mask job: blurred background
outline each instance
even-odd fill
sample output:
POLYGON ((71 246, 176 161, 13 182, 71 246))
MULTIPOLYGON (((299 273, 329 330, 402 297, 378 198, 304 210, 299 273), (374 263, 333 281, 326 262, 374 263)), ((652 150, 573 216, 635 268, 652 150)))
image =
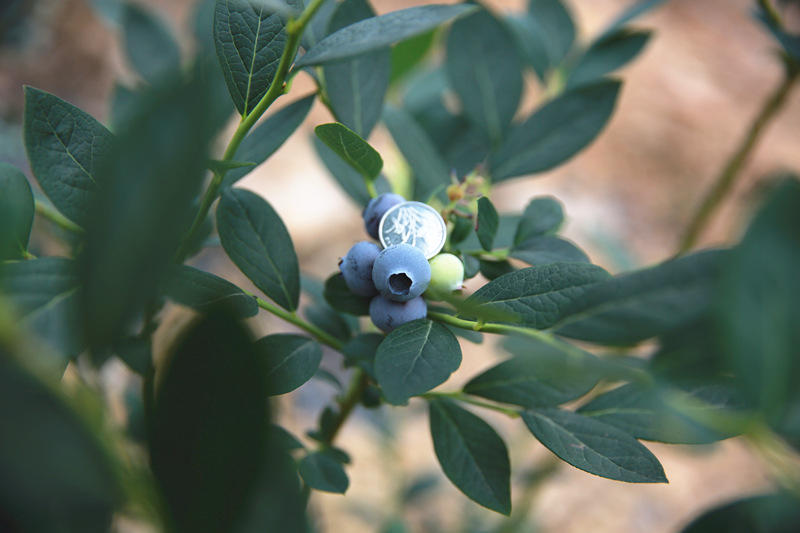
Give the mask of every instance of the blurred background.
MULTIPOLYGON (((520 212, 533 195, 551 194, 562 200, 569 218, 564 234, 588 251, 593 261, 615 272, 664 260, 674 253, 680 236, 697 204, 783 74, 772 39, 751 17, 751 0, 670 0, 633 24, 656 32, 643 53, 618 74, 625 82, 616 113, 600 138, 557 171, 505 182, 495 189, 492 200, 501 212, 520 212)), ((523 426, 491 415, 491 423, 509 443, 514 479, 514 511, 506 531, 675 531, 709 506, 763 491, 770 484, 765 470, 743 442, 733 439, 709 446, 672 446, 647 443, 663 464, 670 483, 662 486, 629 485, 597 478, 562 463, 554 468, 550 453, 533 440, 523 426)), ((485 531, 500 524, 499 517, 465 499, 442 475, 433 453, 424 406, 412 401, 409 408, 360 409, 344 428, 338 442, 354 459, 348 470, 351 483, 346 497, 315 493, 310 504, 320 531, 485 531)), ((99 14, 114 3, 101 0, 3 0, 0 30, 0 160, 28 169, 22 144, 23 83, 54 93, 107 123, 114 81, 136 84, 136 76, 128 69, 113 22, 99 14)), ((336 184, 319 161, 310 143, 314 125, 333 120, 325 108, 317 102, 305 122, 277 153, 238 184, 265 196, 288 225, 304 272, 321 280, 336 270, 338 258, 364 235, 359 209, 336 184)), ((760 193, 763 178, 772 172, 800 167, 800 91, 796 91, 762 138, 733 193, 712 220, 700 243, 717 246, 737 240, 760 193)), ((280 422, 298 436, 314 426, 319 411, 337 391, 327 382, 316 380, 280 401, 280 422)), ((567 0, 584 43, 602 29, 630 0, 567 0)), ((464 365, 442 389, 451 390, 504 356, 488 335, 481 346, 464 342, 464 365)), ((139 2, 161 14, 189 50, 192 46, 189 22, 195 0, 143 0, 139 2)), ((213 247, 195 261, 247 289, 253 286, 213 247)), ((387 173, 402 173, 402 160, 387 132, 380 125, 369 139, 386 161, 387 173)), ((112 398, 131 377, 121 364, 111 363, 104 371, 112 398)), ((292 97, 278 100, 275 109, 314 90, 311 80, 301 73, 292 85, 292 97)), ((252 321, 260 333, 292 330, 289 326, 263 314, 252 321)), ((378 14, 427 2, 372 0, 378 14)), ((498 12, 524 10, 523 1, 487 1, 498 12)), ((334 375, 342 375, 339 357, 328 353, 322 365, 334 375)), ((539 90, 531 78, 524 112, 536 105, 539 90)), ((790 11, 789 27, 797 29, 800 10, 790 11)), ((119 524, 120 531, 137 530, 133 525, 119 524)), ((232 121, 223 143, 236 126, 232 121)))

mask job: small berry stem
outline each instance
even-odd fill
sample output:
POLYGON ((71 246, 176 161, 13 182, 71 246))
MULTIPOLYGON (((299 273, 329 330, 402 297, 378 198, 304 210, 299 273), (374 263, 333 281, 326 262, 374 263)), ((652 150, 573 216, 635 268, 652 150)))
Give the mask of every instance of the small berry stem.
POLYGON ((342 350, 343 342, 314 325, 302 319, 294 312, 288 311, 258 297, 255 297, 259 307, 309 333, 313 336, 320 342, 338 351, 342 350))
POLYGON ((495 404, 478 400, 462 392, 459 391, 455 392, 429 392, 418 396, 427 400, 431 400, 439 398, 448 398, 487 409, 496 411, 512 418, 518 418, 520 415, 520 410, 505 407, 495 404))

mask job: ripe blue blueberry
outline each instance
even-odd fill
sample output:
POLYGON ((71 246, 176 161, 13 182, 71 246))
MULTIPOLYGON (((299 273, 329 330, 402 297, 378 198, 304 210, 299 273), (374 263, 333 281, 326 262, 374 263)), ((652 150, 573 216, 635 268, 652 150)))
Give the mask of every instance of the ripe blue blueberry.
POLYGON ((385 298, 400 302, 408 301, 422 294, 427 288, 431 278, 431 268, 424 254, 419 248, 406 244, 400 244, 383 249, 375 260, 372 271, 372 279, 376 288, 385 298))
POLYGON ((384 193, 370 200, 362 214, 366 230, 369 235, 376 240, 379 238, 378 231, 380 221, 384 214, 392 207, 406 201, 403 197, 397 194, 389 193, 384 193))
POLYGON ((423 298, 419 296, 410 300, 403 302, 398 302, 387 299, 380 295, 376 295, 371 301, 369 307, 370 317, 374 325, 386 333, 390 332, 401 325, 411 321, 423 318, 427 315, 427 307, 423 298))
POLYGON ((373 263, 380 253, 380 249, 376 244, 366 241, 361 241, 352 246, 345 257, 340 260, 339 267, 345 282, 352 293, 362 296, 374 296, 377 292, 372 279, 373 263))

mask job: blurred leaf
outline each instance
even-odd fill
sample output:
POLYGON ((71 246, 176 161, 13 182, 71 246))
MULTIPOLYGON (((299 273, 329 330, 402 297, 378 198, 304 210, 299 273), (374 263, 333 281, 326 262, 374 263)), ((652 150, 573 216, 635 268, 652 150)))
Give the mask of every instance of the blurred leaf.
POLYGON ((121 20, 124 42, 124 48, 127 58, 131 65, 142 78, 151 83, 155 83, 165 75, 170 75, 180 68, 180 49, 165 21, 150 11, 136 3, 125 1, 121 20))
POLYGON ((494 239, 497 233, 499 222, 498 214, 488 197, 480 197, 477 202, 478 206, 477 219, 476 234, 484 250, 491 251, 494 239))
POLYGON ((480 260, 479 262, 480 273, 487 279, 491 281, 496 279, 501 276, 517 271, 507 260, 498 261, 480 260))
POLYGON ((651 37, 651 32, 622 29, 592 43, 570 72, 567 81, 567 89, 593 82, 620 68, 636 57, 643 49, 651 37))
POLYGON ((338 311, 358 316, 365 316, 369 314, 370 297, 365 297, 353 294, 348 288, 341 273, 338 273, 331 276, 326 280, 324 290, 324 297, 326 302, 334 309, 338 311))
POLYGON ((116 81, 112 90, 109 121, 112 129, 116 131, 123 124, 130 119, 131 112, 136 109, 136 100, 139 92, 116 81))
POLYGON ((341 315, 327 304, 321 305, 313 305, 305 307, 304 312, 305 317, 313 324, 334 337, 345 342, 351 338, 352 334, 349 322, 341 315))
POLYGON ((217 209, 217 224, 221 242, 227 254, 242 272, 263 292, 279 305, 290 311, 297 309, 299 298, 300 287, 298 262, 290 236, 278 214, 274 210, 262 197, 243 189, 226 189, 223 193, 217 209))
POLYGON ((317 95, 313 94, 296 101, 286 106, 269 116, 245 137, 235 154, 235 159, 254 163, 254 166, 245 167, 228 171, 223 181, 223 187, 232 187, 235 183, 273 155, 302 123, 308 114, 317 95))
POLYGON ((510 253, 510 257, 515 258, 534 266, 559 262, 575 262, 590 263, 588 256, 574 244, 567 240, 558 237, 546 235, 547 236, 534 237, 524 241, 514 246, 510 253))
POLYGON ((414 198, 425 202, 431 194, 440 189, 443 191, 446 186, 450 184, 449 171, 446 164, 435 150, 427 135, 416 122, 413 117, 403 110, 388 106, 384 110, 383 119, 395 142, 414 173, 415 182, 414 193, 414 198))
POLYGON ((757 6, 755 10, 755 17, 763 23, 783 49, 784 52, 796 63, 800 63, 800 35, 793 35, 785 31, 780 25, 775 22, 771 16, 764 11, 763 7, 757 6))
POLYGON ((602 38, 611 34, 622 28, 627 23, 664 3, 666 0, 637 0, 620 14, 608 27, 603 33, 600 38, 602 38))
POLYGON ((387 402, 396 405, 405 405, 410 397, 424 393, 442 383, 461 365, 461 350, 457 340, 449 330, 442 325, 429 320, 421 319, 403 325, 388 334, 378 348, 375 358, 375 372, 377 380, 382 389, 387 402))
POLYGON ((367 52, 383 48, 426 32, 454 18, 463 16, 475 10, 475 6, 461 5, 426 5, 391 12, 384 15, 369 18, 343 28, 327 36, 314 46, 296 63, 295 68, 325 64, 352 58, 367 52))
POLYGON ((374 362, 377 350, 384 338, 383 335, 375 333, 365 333, 357 336, 344 345, 342 349, 342 354, 346 357, 346 366, 356 366, 362 369, 371 377, 375 378, 374 362))
MULTIPOLYGON (((214 22, 214 36, 217 53, 222 69, 223 74, 236 109, 244 116, 249 114, 266 93, 275 76, 280 58, 287 39, 284 15, 275 13, 273 9, 259 5, 255 2, 248 0, 226 0, 216 2, 214 22)), ((285 3, 294 8, 301 8, 301 0, 290 0, 285 3)))
MULTIPOLYGON (((391 68, 391 51, 387 48, 364 53, 349 60, 325 65, 323 71, 325 89, 336 119, 366 139, 380 118, 385 95, 388 88, 391 68)), ((338 5, 329 22, 328 33, 333 33, 351 24, 376 16, 367 0, 345 0, 338 5)))
POLYGON ((151 339, 131 336, 116 343, 113 349, 119 358, 133 371, 142 376, 146 376, 153 366, 152 346, 151 339))
POLYGON ((517 176, 542 172, 563 163, 584 148, 598 136, 608 121, 613 111, 621 83, 614 80, 604 80, 599 82, 566 92, 535 111, 533 115, 524 122, 513 127, 506 139, 490 157, 490 167, 492 178, 497 182, 517 176))
POLYGON ((728 255, 724 250, 701 252, 666 262, 658 266, 613 277, 588 289, 579 302, 576 302, 558 325, 557 334, 600 344, 619 345, 632 344, 662 334, 698 318, 708 310, 714 297, 721 267, 728 255))
POLYGON ((521 54, 521 58, 531 66, 539 79, 544 83, 547 79, 547 75, 550 68, 550 59, 545 34, 539 21, 526 13, 521 15, 510 15, 506 17, 505 22, 513 36, 521 54))
POLYGON ((335 0, 324 0, 322 4, 314 15, 310 20, 302 36, 302 47, 308 50, 329 34, 328 30, 331 18, 339 3, 335 0))
POLYGON ((543 41, 547 50, 550 68, 555 68, 561 63, 570 51, 575 40, 576 30, 569 11, 561 0, 528 0, 528 14, 533 20, 537 21, 543 33, 543 41))
POLYGON ((303 444, 293 435, 287 430, 279 425, 273 424, 271 427, 271 434, 274 442, 280 447, 288 451, 299 449, 304 449, 303 444))
POLYGON ((0 279, 3 294, 13 305, 20 318, 20 325, 27 328, 55 351, 63 357, 61 368, 65 368, 69 358, 78 355, 84 348, 85 344, 83 340, 78 304, 79 281, 74 262, 68 259, 51 257, 19 262, 0 264, 0 279))
POLYGON ((560 458, 575 467, 598 476, 621 481, 644 483, 667 483, 662 466, 649 450, 626 433, 605 423, 564 410, 552 408, 523 411, 522 418, 531 433, 546 447, 560 458))
POLYGON ((391 66, 390 83, 393 84, 402 79, 420 65, 433 47, 436 35, 436 30, 432 30, 427 32, 403 41, 392 48, 391 53, 391 66))
POLYGON ((451 86, 458 95, 465 114, 474 122, 482 127, 493 141, 498 141, 503 137, 517 109, 521 97, 523 84, 520 61, 511 36, 505 27, 486 10, 482 9, 454 22, 448 35, 446 47, 446 68, 451 86))
POLYGON ((506 274, 483 286, 467 299, 467 303, 475 304, 474 312, 479 319, 485 313, 499 312, 507 315, 507 322, 539 329, 546 329, 559 322, 580 302, 586 301, 587 295, 593 285, 611 278, 602 268, 593 265, 578 263, 554 263, 535 267, 527 268, 506 274))
POLYGON ((383 167, 383 161, 379 153, 357 134, 345 126, 339 123, 321 124, 314 129, 317 137, 368 181, 375 180, 383 167))
POLYGON ((24 258, 26 253, 34 216, 34 200, 30 185, 24 174, 15 167, 6 163, 0 162, 0 215, 2 222, 2 231, 0 231, 0 261, 24 258))
MULTIPOLYGON (((499 214, 498 229, 493 244, 495 249, 509 248, 513 245, 515 232, 520 221, 520 215, 499 214)), ((476 234, 472 231, 463 242, 459 244, 459 249, 470 251, 477 251, 482 248, 476 234)))
POLYGON ((299 461, 299 472, 306 484, 310 487, 316 490, 341 494, 345 493, 349 485, 349 481, 346 473, 341 463, 335 459, 326 451, 310 453, 299 461))
POLYGON ((450 400, 437 399, 429 401, 430 431, 432 436, 435 452, 444 472, 457 488, 477 503, 502 514, 509 515, 511 511, 510 486, 510 465, 506 445, 493 428, 477 416, 463 409, 450 400))
POLYGON ((254 297, 246 294, 238 287, 224 279, 207 272, 183 265, 172 265, 169 270, 167 278, 164 284, 164 291, 167 296, 179 303, 192 308, 202 313, 207 313, 214 310, 223 311, 240 318, 252 317, 258 313, 258 306, 254 297))
POLYGON ((114 465, 102 442, 103 436, 93 433, 87 423, 51 389, 17 364, 5 348, 0 348, 0 435, 0 470, 2 477, 0 496, 1 523, 5 531, 58 531, 79 533, 110 530, 113 510, 123 495, 114 465))
POLYGON ((88 206, 95 194, 99 179, 98 170, 103 159, 111 150, 112 134, 91 116, 68 103, 48 93, 25 86, 25 98, 24 127, 25 144, 32 171, 42 189, 58 210, 72 221, 82 226, 87 222, 88 206))
POLYGON ((215 173, 224 173, 231 170, 249 167, 254 167, 257 163, 252 162, 229 160, 218 160, 212 159, 208 161, 206 165, 208 169, 215 173))
POLYGON ((789 494, 781 493, 774 493, 744 498, 706 511, 683 529, 681 533, 713 533, 723 531, 727 533, 791 533, 795 531, 800 520, 800 507, 796 498, 789 494))
POLYGON ((550 196, 534 197, 526 207, 517 227, 514 237, 514 245, 518 244, 529 239, 557 232, 562 225, 564 220, 564 216, 562 204, 555 198, 550 196))
POLYGON ((321 347, 312 339, 298 335, 286 334, 273 334, 262 338, 256 342, 255 349, 262 362, 265 371, 266 381, 266 394, 271 395, 276 395, 288 393, 310 380, 319 367, 322 355, 321 347))
MULTIPOLYGON (((361 207, 366 206, 371 197, 366 188, 364 178, 338 155, 318 138, 314 135, 312 142, 319 158, 320 158, 325 166, 346 193, 361 207)), ((385 192, 390 192, 391 188, 388 183, 383 177, 379 177, 376 181, 376 188, 379 194, 385 192)))

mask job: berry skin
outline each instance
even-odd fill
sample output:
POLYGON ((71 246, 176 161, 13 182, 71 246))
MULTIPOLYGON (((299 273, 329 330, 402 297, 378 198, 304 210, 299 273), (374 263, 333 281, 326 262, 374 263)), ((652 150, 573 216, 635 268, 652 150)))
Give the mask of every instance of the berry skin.
POLYGON ((379 239, 378 231, 380 221, 384 214, 392 207, 406 201, 403 197, 397 194, 389 193, 384 193, 370 200, 362 214, 365 225, 365 229, 370 236, 375 239, 379 239))
POLYGON ((367 241, 361 241, 352 246, 345 257, 340 260, 339 267, 348 288, 355 294, 362 296, 372 296, 378 293, 372 280, 373 263, 380 253, 380 248, 374 243, 367 241))
POLYGON ((369 307, 370 317, 374 325, 386 333, 390 332, 401 325, 411 321, 423 318, 427 315, 427 306, 423 298, 419 296, 410 300, 403 302, 398 302, 387 299, 380 295, 376 295, 371 301, 369 307))
POLYGON ((453 292, 462 288, 464 277, 464 266, 461 260, 455 255, 448 253, 442 253, 432 258, 429 262, 431 269, 431 280, 426 294, 433 298, 442 298, 448 296, 453 292))
POLYGON ((406 244, 400 244, 383 249, 375 260, 372 271, 372 279, 376 288, 385 298, 399 302, 407 301, 421 295, 427 288, 431 278, 431 268, 424 254, 419 248, 406 244))

